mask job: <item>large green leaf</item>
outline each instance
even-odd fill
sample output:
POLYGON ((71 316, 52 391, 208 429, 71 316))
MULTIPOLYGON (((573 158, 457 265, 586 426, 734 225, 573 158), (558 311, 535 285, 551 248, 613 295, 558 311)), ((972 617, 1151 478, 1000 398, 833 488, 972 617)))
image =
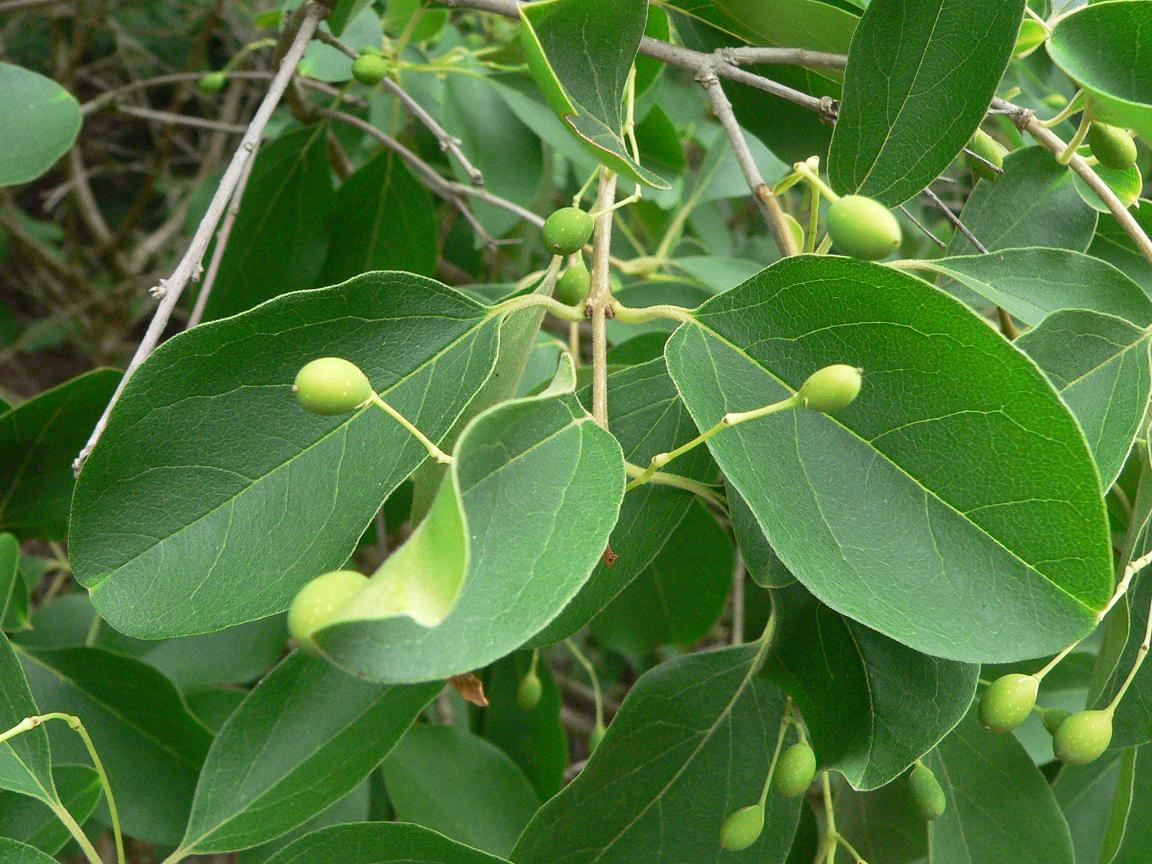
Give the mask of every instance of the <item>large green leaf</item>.
POLYGON ((623 461, 617 440, 598 426, 573 395, 548 395, 505 402, 479 415, 463 433, 455 449, 455 460, 429 515, 405 545, 387 560, 366 588, 313 637, 323 653, 339 665, 359 675, 382 681, 424 681, 467 672, 510 653, 551 621, 583 585, 602 554, 618 513, 624 485, 623 461))
POLYGON ((881 788, 865 793, 857 792, 848 785, 842 785, 835 798, 836 827, 853 845, 861 855, 878 864, 914 864, 927 860, 927 825, 916 807, 905 779, 898 779, 881 788))
POLYGON ((0 864, 56 864, 55 859, 33 846, 5 837, 0 837, 0 864))
POLYGON ((1091 764, 1083 766, 1063 766, 1053 785, 1053 791, 1068 824, 1077 862, 1096 862, 1101 860, 1101 854, 1110 823, 1118 807, 1124 815, 1132 802, 1133 782, 1132 764, 1136 750, 1122 752, 1111 752, 1091 764))
POLYGON ((1025 324, 1035 326, 1051 313, 1064 309, 1084 309, 1119 317, 1143 326, 1152 324, 1152 297, 1124 273, 1110 264, 1076 251, 1050 248, 1021 248, 995 251, 985 255, 968 255, 902 263, 901 268, 927 270, 953 279, 993 303, 1002 307, 1025 324))
POLYGON ((1021 336, 1016 344, 1037 362, 1052 382, 1081 425, 1093 454, 1105 489, 1110 488, 1120 473, 1145 420, 1152 391, 1152 343, 1149 332, 1120 318, 1082 310, 1066 310, 1055 313, 1021 336))
POLYGON ((646 26, 649 0, 541 0, 520 6, 523 45, 529 69, 551 106, 578 138, 591 148, 605 165, 641 183, 660 189, 670 188, 665 180, 635 162, 623 137, 623 100, 626 84, 646 26))
POLYGON ((252 691, 219 732, 204 763, 181 848, 186 854, 232 851, 265 843, 307 821, 359 785, 389 752, 406 729, 441 688, 440 683, 415 686, 381 686, 357 680, 306 652, 291 654, 252 691))
POLYGON ((371 273, 334 287, 282 297, 246 314, 190 330, 163 344, 131 379, 78 482, 73 504, 71 550, 76 576, 91 592, 95 605, 114 627, 132 635, 153 638, 208 632, 282 611, 305 581, 344 563, 384 500, 427 456, 425 449, 391 418, 372 406, 345 417, 318 417, 304 411, 290 393, 295 374, 306 360, 335 353, 357 362, 386 399, 435 441, 441 439, 490 373, 497 346, 497 325, 477 303, 433 280, 402 273, 371 273))
MULTIPOLYGON (((139 839, 174 845, 183 831, 198 773, 211 740, 207 731, 193 718, 173 685, 161 674, 140 661, 97 648, 20 649, 36 699, 46 710, 66 712, 81 717, 107 770, 125 832, 139 839)), ((89 756, 78 736, 63 723, 51 727, 52 749, 65 761, 85 763, 89 756)))
MULTIPOLYGON (((33 846, 50 855, 55 855, 73 838, 53 810, 33 797, 11 793, 0 793, 0 824, 5 836, 33 846)), ((88 765, 67 764, 56 766, 52 772, 61 804, 79 824, 84 824, 93 813, 102 796, 102 789, 98 773, 88 765)))
MULTIPOLYGON (((51 752, 47 733, 42 725, 14 737, 0 745, 0 788, 33 797, 53 806, 58 799, 51 772, 51 752)), ((7 638, 0 633, 0 732, 9 730, 25 719, 39 713, 24 672, 7 638)))
POLYGON ((670 372, 699 427, 708 428, 728 412, 748 410, 791 396, 811 372, 832 363, 849 363, 864 368, 864 390, 851 406, 830 416, 802 409, 736 426, 707 441, 727 479, 744 497, 786 568, 826 605, 924 653, 968 662, 1021 659, 1054 652, 1091 631, 1112 590, 1111 554, 1099 480, 1082 432, 1040 370, 963 305, 923 282, 879 265, 828 256, 803 256, 780 261, 755 278, 706 303, 669 341, 666 350, 670 372), (941 380, 940 369, 964 369, 964 375, 941 380))
POLYGON ((891 207, 916 195, 946 169, 980 124, 1009 61, 1023 13, 1025 0, 918 0, 873 0, 860 20, 849 50, 842 103, 829 151, 829 177, 836 192, 868 195, 891 207))
POLYGON ((929 864, 987 864, 992 861, 1019 864, 1075 864, 1069 830, 1048 783, 1012 736, 991 733, 984 729, 973 711, 926 761, 943 788, 948 802, 944 814, 929 824, 929 864))
POLYGON ((47 171, 73 145, 81 126, 81 113, 77 100, 57 83, 33 71, 6 63, 0 63, 0 140, 4 140, 4 151, 0 161, 0 187, 30 182, 47 171))
POLYGON ((70 502, 74 484, 71 464, 101 415, 119 380, 120 373, 109 369, 101 369, 82 375, 46 392, 0 416, 0 528, 7 529, 24 538, 62 540, 66 537, 70 502))
MULTIPOLYGON (((969 197, 960 216, 967 228, 989 250, 1029 247, 1053 247, 1084 252, 1091 243, 1098 214, 1082 200, 1073 183, 1071 170, 1057 163, 1053 155, 1043 148, 1036 146, 1014 151, 1004 159, 1004 175, 994 183, 979 183, 969 197)), ((949 250, 950 256, 978 252, 960 232, 955 232, 949 250)))
POLYGON ((19 542, 14 535, 7 533, 0 533, 0 623, 6 619, 13 598, 16 592, 24 589, 19 578, 20 552, 19 542))
POLYGON ((1125 758, 1132 758, 1132 788, 1126 802, 1126 812, 1122 813, 1123 821, 1119 826, 1114 820, 1105 839, 1105 852, 1113 857, 1103 859, 1111 864, 1142 864, 1147 857, 1149 833, 1152 829, 1152 748, 1142 747, 1133 754, 1125 754, 1125 758))
POLYGON ((1143 136, 1152 138, 1152 0, 1124 0, 1124 2, 1094 3, 1061 19, 1054 29, 1047 45, 1050 56, 1071 77, 1085 89, 1089 110, 1093 117, 1120 126, 1134 129, 1143 136))
POLYGON ((510 856, 519 864, 612 864, 642 860, 660 864, 690 861, 723 861, 780 864, 786 860, 799 817, 800 801, 768 797, 765 830, 759 841, 742 853, 722 853, 719 844, 720 827, 729 813, 758 799, 776 740, 784 705, 783 696, 757 673, 768 645, 759 643, 673 659, 647 672, 630 691, 605 738, 580 775, 536 814, 510 856))
POLYGON ((325 257, 334 209, 334 195, 328 157, 327 124, 322 123, 293 131, 262 147, 258 153, 204 313, 205 320, 223 318, 251 308, 278 295, 313 287, 325 257))
POLYGON ((267 864, 318 864, 338 861, 342 864, 467 864, 507 864, 502 860, 451 840, 433 831, 414 825, 392 822, 373 822, 339 825, 308 834, 286 847, 268 860, 267 864))
POLYGON ((917 759, 933 748, 965 715, 972 702, 980 667, 922 655, 837 613, 817 601, 799 584, 776 592, 780 620, 777 639, 767 665, 767 674, 795 700, 803 715, 821 766, 839 770, 855 788, 866 790, 881 787, 898 777, 917 759))
POLYGON ((422 825, 475 848, 495 855, 506 856, 539 806, 535 791, 518 766, 497 747, 468 731, 450 726, 424 724, 411 728, 385 762, 382 771, 388 796, 398 820, 422 825))
MULTIPOLYGON (((1146 293, 1152 295, 1152 263, 1139 251, 1128 233, 1111 214, 1100 215, 1096 234, 1089 249, 1090 255, 1113 264, 1141 286, 1146 293)), ((1152 201, 1143 198, 1138 208, 1130 212, 1146 233, 1152 233, 1152 201)))
MULTIPOLYGON (((1105 637, 1094 676, 1090 702, 1097 708, 1109 703, 1129 673, 1135 661, 1148 624, 1149 608, 1152 603, 1152 580, 1146 572, 1136 579, 1126 595, 1109 614, 1104 630, 1105 637)), ((1111 743, 1112 749, 1122 749, 1152 742, 1152 669, 1149 664, 1144 664, 1133 680, 1131 688, 1118 705, 1114 717, 1114 732, 1111 743)), ((1149 550, 1147 537, 1136 553, 1141 555, 1149 550)))

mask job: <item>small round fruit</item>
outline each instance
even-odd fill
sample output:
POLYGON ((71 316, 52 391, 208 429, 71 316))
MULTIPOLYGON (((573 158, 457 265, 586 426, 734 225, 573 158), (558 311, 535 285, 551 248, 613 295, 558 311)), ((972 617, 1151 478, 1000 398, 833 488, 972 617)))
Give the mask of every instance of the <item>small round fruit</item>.
POLYGON ((802 405, 817 412, 827 413, 839 410, 850 404, 859 394, 862 384, 862 377, 860 369, 844 364, 834 364, 817 371, 807 378, 798 392, 802 405))
POLYGON ((1112 715, 1104 710, 1087 710, 1072 714, 1061 723, 1054 735, 1053 746, 1056 757, 1063 763, 1071 765, 1085 765, 1098 759, 1107 749, 1111 741, 1113 730, 1112 715))
POLYGON ((388 75, 388 61, 376 54, 363 54, 354 60, 352 67, 352 74, 357 82, 373 87, 388 75))
POLYGON ((290 635, 303 645, 309 644, 313 632, 324 626, 368 584, 368 578, 362 574, 354 571, 341 570, 323 574, 306 584, 297 594, 290 605, 288 613, 288 624, 290 635))
POLYGON ((1103 166, 1116 170, 1124 170, 1133 166, 1137 159, 1137 148, 1133 137, 1121 128, 1094 121, 1090 126, 1087 136, 1087 141, 1093 154, 1103 166))
POLYGON ((517 702, 523 711, 532 711, 539 703, 542 696, 543 685, 537 673, 533 671, 524 676, 520 681, 517 692, 517 702))
POLYGON ((558 255, 571 255, 580 250, 591 238, 594 228, 594 220, 590 214, 576 207, 566 207, 555 211, 546 220, 542 228, 542 234, 544 242, 549 251, 558 255))
POLYGON ((720 836, 721 847, 726 851, 735 852, 743 851, 757 842, 762 835, 765 818, 765 811, 763 806, 756 804, 743 807, 731 813, 725 820, 721 827, 720 836))
POLYGON ((606 728, 602 723, 597 723, 590 734, 588 741, 588 747, 590 755, 595 752, 603 740, 606 734, 606 728))
POLYGON ((837 248, 847 255, 866 260, 877 260, 886 257, 899 247, 902 237, 900 225, 891 212, 880 203, 868 197, 857 195, 848 195, 839 199, 828 209, 827 230, 837 248))
POLYGON ((365 403, 372 396, 373 390, 366 376, 356 365, 342 358, 327 357, 314 360, 305 365, 297 374, 293 388, 299 401, 307 411, 323 415, 336 415, 351 412, 365 403))
POLYGON ((206 94, 216 94, 222 91, 227 84, 228 80, 227 73, 220 71, 204 74, 198 81, 197 85, 200 91, 206 94))
POLYGON ((796 798, 804 794, 815 778, 816 770, 816 757, 810 745, 804 742, 797 742, 784 751, 777 764, 772 779, 773 789, 784 798, 796 798))
POLYGON ((566 305, 575 306, 583 302, 588 296, 590 285, 590 272, 582 261, 578 261, 566 270, 556 285, 555 298, 566 305))
POLYGON ((1044 711, 1040 717, 1045 728, 1049 733, 1054 735, 1059 726, 1070 716, 1071 712, 1063 709, 1053 708, 1044 711))
POLYGON ((909 776, 909 786, 912 797, 918 811, 925 821, 932 821, 942 815, 946 808, 946 796, 934 773, 923 764, 917 764, 909 776))
MULTIPOLYGON (((981 129, 977 129, 968 145, 968 149, 996 167, 1002 169, 1007 149, 1001 144, 981 129)), ((980 160, 967 156, 967 161, 973 173, 976 177, 988 180, 997 180, 999 173, 980 160)))
POLYGON ((1008 732, 1020 726, 1028 717, 1035 705, 1040 681, 1035 676, 1016 673, 1011 673, 996 679, 982 695, 979 707, 979 713, 982 724, 988 729, 1000 733, 1008 732))

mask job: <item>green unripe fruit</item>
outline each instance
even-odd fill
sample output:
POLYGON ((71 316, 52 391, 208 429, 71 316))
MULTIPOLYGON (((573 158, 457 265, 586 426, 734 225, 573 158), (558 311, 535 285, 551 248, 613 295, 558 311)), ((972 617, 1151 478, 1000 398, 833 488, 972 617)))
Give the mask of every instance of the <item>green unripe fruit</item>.
POLYGON ((595 752, 603 740, 606 734, 606 727, 602 724, 597 722, 589 736, 588 743, 589 755, 595 752))
POLYGON ((765 818, 764 806, 757 804, 741 808, 731 813, 725 820, 721 828, 720 837, 721 846, 725 851, 736 852, 743 851, 757 842, 762 835, 765 818))
POLYGON ((1041 719, 1044 726, 1049 733, 1054 735, 1061 724, 1070 716, 1071 712, 1063 709, 1054 709, 1046 709, 1041 715, 1041 719))
POLYGON ((1092 122, 1086 138, 1092 153, 1100 163, 1106 167, 1117 170, 1124 170, 1133 166, 1137 159, 1137 148, 1133 137, 1123 129, 1099 122, 1092 122))
MULTIPOLYGON (((991 163, 997 168, 1003 168, 1004 158, 1008 151, 1005 147, 981 129, 977 129, 968 145, 969 150, 991 163)), ((969 156, 967 160, 974 175, 982 179, 995 180, 1000 174, 983 162, 969 156)))
POLYGON ((1107 749, 1111 741, 1113 730, 1112 715, 1104 710, 1087 710, 1072 714, 1061 723, 1054 734, 1053 746, 1056 757, 1063 763, 1071 765, 1085 765, 1098 759, 1107 749))
POLYGON ((856 398, 862 386, 862 377, 860 369, 844 364, 834 364, 819 370, 807 378, 798 392, 802 405, 817 412, 828 413, 844 408, 856 398))
POLYGON ((590 272, 584 263, 581 261, 569 267, 558 281, 554 295, 557 300, 569 306, 575 306, 583 302, 588 297, 590 286, 590 272))
POLYGON ((215 94, 221 92, 226 86, 228 80, 227 73, 220 71, 204 74, 199 80, 197 85, 199 90, 206 94, 215 94))
POLYGON ((327 357, 311 361, 302 368, 296 377, 293 389, 300 403, 310 412, 323 415, 336 415, 351 412, 365 403, 374 394, 371 385, 364 373, 354 364, 342 358, 327 357))
POLYGON ((803 795, 814 780, 816 772, 816 757, 810 745, 804 742, 798 742, 789 747, 781 756, 773 773, 772 784, 775 792, 785 798, 791 799, 803 795))
POLYGON ((317 577, 304 586, 292 601, 288 613, 288 626, 291 636, 304 646, 309 644, 312 633, 324 626, 366 586, 369 578, 355 571, 342 570, 329 572, 317 577))
POLYGON ((360 83, 370 86, 374 86, 387 76, 389 68, 387 60, 376 54, 363 54, 356 58, 352 65, 352 74, 354 79, 360 83))
POLYGON ((520 681, 517 692, 517 702, 524 711, 532 711, 539 703, 542 696, 543 685, 537 673, 533 671, 524 676, 520 681))
POLYGON ((932 821, 942 815, 946 808, 946 796, 935 775, 930 769, 921 764, 917 764, 909 776, 909 786, 912 797, 918 811, 925 821, 932 821))
POLYGON ((1001 733, 1010 731, 1021 725, 1028 717, 1035 705, 1040 681, 1033 676, 1016 673, 1011 673, 996 679, 983 694, 980 701, 979 712, 982 724, 988 729, 1001 733))
POLYGON ((1044 105, 1057 110, 1065 108, 1068 103, 1067 97, 1060 93, 1056 92, 1047 95, 1041 100, 1044 105))
POLYGON ((848 255, 865 260, 877 260, 886 257, 899 247, 902 237, 900 225, 891 212, 880 203, 868 197, 857 195, 848 195, 839 199, 828 209, 827 230, 838 250, 848 255))
POLYGON ((571 255, 580 250, 591 238, 594 228, 594 220, 590 214, 576 207, 566 207, 555 211, 546 220, 542 228, 542 234, 544 242, 549 251, 556 255, 571 255))

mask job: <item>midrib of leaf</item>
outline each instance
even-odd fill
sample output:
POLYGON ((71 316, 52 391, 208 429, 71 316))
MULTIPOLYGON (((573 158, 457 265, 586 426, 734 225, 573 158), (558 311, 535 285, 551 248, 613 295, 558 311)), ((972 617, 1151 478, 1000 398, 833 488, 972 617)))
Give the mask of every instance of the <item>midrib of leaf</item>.
MULTIPOLYGON (((965 830, 963 821, 959 813, 955 813, 954 817, 964 849, 965 859, 971 864, 975 864, 971 851, 971 847, 965 830)), ((952 791, 954 796, 958 795, 956 787, 951 778, 946 759, 940 754, 938 761, 946 782, 952 791)), ((932 831, 928 830, 929 861, 933 861, 932 848, 932 831)))
MULTIPOLYGON (((1126 345, 1122 345, 1111 340, 1102 340, 1107 342, 1120 350, 1110 355, 1104 360, 1084 372, 1076 378, 1069 380, 1064 384, 1056 388, 1058 392, 1062 394, 1076 384, 1081 382, 1095 373, 1116 362, 1121 360, 1131 351, 1142 345, 1149 346, 1150 331, 1144 331, 1140 338, 1126 345)), ((1108 403, 1111 404, 1111 398, 1108 403)))
MULTIPOLYGON (((955 514, 1028 570, 1036 574, 1086 610, 1094 614, 1098 611, 1023 559, 1001 541, 932 490, 925 486, 884 451, 839 421, 832 415, 825 415, 827 420, 881 456, 884 460, 923 492, 926 498, 930 497, 955 514)), ((696 326, 712 336, 761 370, 785 389, 795 393, 794 389, 775 373, 750 356, 746 351, 701 322, 698 316, 694 323, 686 323, 679 328, 696 326)), ((673 381, 679 393, 680 388, 673 375, 673 381)), ((997 506, 1019 502, 998 502, 997 506)), ((933 423, 941 418, 929 418, 933 423)), ((1097 486, 1102 484, 1097 474, 1097 486)), ((1077 429, 1084 435, 1077 422, 1077 429)))

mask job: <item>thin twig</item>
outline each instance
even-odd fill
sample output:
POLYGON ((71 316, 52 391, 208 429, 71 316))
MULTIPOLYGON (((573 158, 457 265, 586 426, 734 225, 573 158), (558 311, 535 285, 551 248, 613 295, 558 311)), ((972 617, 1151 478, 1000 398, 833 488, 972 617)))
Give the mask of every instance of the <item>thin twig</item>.
POLYGON ((734 556, 734 562, 732 578, 732 631, 730 637, 730 644, 735 645, 743 644, 744 639, 745 617, 745 582, 747 571, 743 558, 737 549, 734 556))
POLYGON ((608 429, 607 342, 607 322, 613 302, 610 280, 610 249, 614 215, 612 210, 616 194, 617 178, 616 173, 603 169, 594 210, 598 214, 594 231, 590 287, 586 307, 586 314, 592 321, 593 415, 597 423, 604 429, 608 429))
POLYGON ((129 363, 112 397, 85 446, 72 464, 77 475, 107 426, 109 417, 126 384, 159 342, 184 289, 190 281, 198 276, 206 249, 248 162, 252 159, 266 126, 288 85, 320 21, 329 11, 317 3, 310 3, 269 87, 227 169, 195 233, 188 249, 171 275, 159 284, 160 302, 141 342, 129 363))
POLYGON ((948 205, 944 202, 929 188, 925 188, 923 192, 948 220, 977 250, 981 254, 987 254, 989 250, 979 241, 971 231, 951 209, 948 205))
POLYGON ((815 51, 799 48, 789 48, 740 46, 720 48, 714 53, 726 62, 737 66, 745 64, 798 65, 836 69, 845 69, 847 61, 846 55, 834 53, 815 51))
POLYGON ((946 243, 938 237, 919 220, 914 216, 906 205, 901 204, 899 208, 908 220, 919 230, 924 234, 936 245, 942 249, 946 248, 946 243))
POLYGON ((7 13, 39 8, 55 5, 59 5, 66 2, 72 2, 72 0, 7 0, 7 2, 0 2, 0 15, 7 13))
POLYGON ((171 125, 180 125, 234 134, 242 134, 248 130, 245 125, 226 123, 204 118, 128 105, 117 105, 117 110, 127 115, 171 125))

